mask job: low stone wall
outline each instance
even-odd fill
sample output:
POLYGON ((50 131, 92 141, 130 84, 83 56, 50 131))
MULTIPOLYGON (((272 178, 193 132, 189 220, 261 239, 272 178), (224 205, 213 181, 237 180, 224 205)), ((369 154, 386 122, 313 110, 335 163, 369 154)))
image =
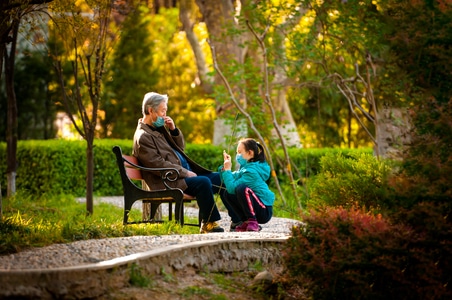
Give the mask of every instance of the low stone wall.
POLYGON ((127 285, 130 277, 130 273, 133 265, 137 266, 142 275, 147 276, 157 275, 162 273, 173 274, 180 272, 195 271, 225 272, 242 271, 257 263, 270 267, 281 265, 281 248, 287 237, 282 238, 252 239, 247 238, 241 239, 229 239, 202 241, 179 245, 169 246, 162 248, 118 258, 98 263, 65 268, 0 271, 0 298, 27 298, 52 299, 59 298, 68 299, 97 298, 112 290, 119 289, 127 285))

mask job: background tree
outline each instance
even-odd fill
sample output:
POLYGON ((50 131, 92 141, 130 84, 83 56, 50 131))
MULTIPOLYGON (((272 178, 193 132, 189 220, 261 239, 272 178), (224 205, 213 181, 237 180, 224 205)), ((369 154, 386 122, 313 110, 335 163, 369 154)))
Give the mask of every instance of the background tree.
POLYGON ((12 1, 8 0, 0 3, 0 74, 3 74, 3 64, 5 68, 5 87, 7 98, 7 131, 6 135, 7 147, 7 195, 10 196, 14 194, 16 190, 15 177, 16 179, 17 161, 16 155, 17 147, 17 109, 16 96, 14 88, 14 67, 16 55, 16 48, 20 22, 29 15, 27 22, 34 23, 33 16, 35 12, 40 12, 44 4, 50 2, 45 0, 21 1, 12 1))
MULTIPOLYGON (((269 17, 266 23, 265 15, 271 11, 264 2, 257 5, 249 1, 232 2, 228 1, 211 2, 207 1, 196 1, 197 6, 208 29, 210 44, 217 54, 217 61, 220 68, 229 81, 235 96, 243 106, 257 111, 263 107, 262 102, 265 96, 262 82, 256 82, 256 72, 263 72, 259 50, 252 34, 247 28, 246 21, 254 23, 259 22, 262 28, 274 26, 287 26, 284 22, 276 22, 269 17)), ((203 56, 196 54, 200 82, 205 92, 209 93, 213 86, 217 88, 216 93, 212 95, 216 102, 217 119, 215 123, 214 136, 214 144, 224 144, 229 142, 224 137, 230 136, 231 132, 244 131, 238 135, 247 135, 246 129, 240 126, 239 130, 235 121, 238 111, 233 109, 227 92, 221 87, 223 83, 220 77, 214 73, 213 79, 205 75, 205 69, 199 61, 206 61, 203 56)), ((270 79, 275 81, 271 84, 271 95, 279 117, 284 123, 282 129, 287 143, 291 145, 300 145, 297 131, 283 91, 284 87, 279 84, 285 80, 279 76, 284 74, 280 73, 270 79)), ((200 53, 195 38, 191 37, 191 25, 198 15, 189 1, 182 1, 180 14, 184 29, 190 38, 190 44, 194 53, 200 53)), ((263 124, 269 124, 264 119, 259 120, 263 124)), ((278 70, 275 67, 272 71, 278 70)))
MULTIPOLYGON (((294 6, 289 8, 293 12, 285 18, 292 19, 302 12, 304 17, 293 23, 293 29, 288 33, 285 43, 287 60, 280 60, 288 78, 291 106, 297 114, 300 125, 299 131, 308 131, 307 135, 311 137, 308 143, 319 146, 330 145, 362 145, 369 141, 376 145, 375 152, 384 154, 389 146, 396 146, 397 142, 391 136, 394 145, 380 145, 388 139, 388 131, 391 127, 385 122, 378 121, 385 116, 378 111, 384 107, 397 108, 400 104, 398 91, 400 86, 385 80, 385 76, 396 74, 392 66, 384 64, 388 57, 387 44, 383 41, 388 29, 382 20, 383 14, 382 8, 370 1, 352 1, 342 2, 328 1, 319 3, 307 0, 294 1, 294 6), (293 9, 300 5, 301 9, 293 9)), ((407 133, 407 129, 402 126, 399 132, 407 133)), ((396 127, 393 121, 392 128, 396 127)))
POLYGON ((109 32, 113 4, 110 0, 81 1, 75 4, 71 1, 60 0, 54 2, 51 8, 54 15, 54 34, 62 41, 65 51, 58 49, 51 49, 62 94, 62 101, 68 115, 77 131, 87 143, 86 157, 87 159, 86 196, 87 214, 93 214, 94 143, 98 118, 98 111, 102 94, 102 86, 106 57, 111 48, 111 42, 109 32), (72 68, 72 78, 64 78, 63 65, 66 60, 71 62, 72 68), (81 120, 81 125, 77 123, 77 119, 81 120))
MULTIPOLYGON (((105 121, 102 119, 103 137, 107 134, 111 137, 131 138, 136 127, 137 119, 141 117, 141 103, 144 93, 148 92, 153 90, 170 96, 169 111, 180 128, 184 128, 184 135, 187 141, 193 143, 208 143, 212 142, 213 121, 215 117, 214 101, 210 98, 199 88, 194 57, 187 40, 185 32, 180 30, 180 25, 178 21, 178 9, 171 6, 160 5, 157 14, 155 6, 141 7, 140 21, 121 23, 122 33, 118 38, 125 39, 123 43, 121 39, 115 46, 115 52, 109 64, 111 71, 106 77, 105 90, 105 100, 101 106, 101 114, 105 111, 105 121), (149 11, 149 15, 144 14, 145 9, 149 11)), ((196 24, 192 30, 203 40, 208 36, 203 24, 196 24)), ((204 42, 201 51, 208 51, 208 45, 204 42)))
POLYGON ((375 49, 376 40, 374 35, 367 35, 367 32, 376 32, 378 25, 358 24, 367 18, 373 12, 366 4, 361 5, 354 1, 348 1, 347 3, 333 2, 316 3, 311 1, 299 1, 303 8, 308 11, 305 18, 298 25, 300 29, 293 31, 288 40, 288 49, 290 60, 288 71, 291 78, 298 78, 290 92, 291 106, 297 108, 306 119, 304 130, 316 131, 316 140, 311 139, 311 143, 321 146, 326 145, 330 146, 339 144, 361 144, 363 130, 358 131, 354 128, 359 124, 367 131, 371 140, 377 141, 373 134, 374 127, 369 129, 375 119, 374 112, 372 83, 368 79, 372 79, 375 74, 366 73, 366 57, 368 49, 375 49), (356 115, 354 122, 349 116, 356 115), (341 132, 347 132, 347 134, 337 134, 341 132), (367 78, 366 74, 373 75, 367 78))
MULTIPOLYGON (((200 122, 198 111, 206 111, 211 103, 215 103, 216 113, 210 114, 212 118, 229 115, 230 125, 238 112, 233 109, 227 114, 222 113, 232 106, 224 91, 218 88, 216 94, 210 94, 213 86, 220 87, 222 83, 217 77, 209 77, 208 69, 212 70, 210 54, 205 48, 207 37, 217 50, 220 65, 234 87, 235 93, 242 95, 237 98, 253 110, 253 117, 262 107, 262 89, 257 87, 260 83, 255 80, 260 70, 259 52, 244 24, 247 19, 263 28, 269 27, 267 34, 270 42, 266 45, 268 49, 271 69, 272 100, 281 119, 290 118, 291 112, 296 112, 293 119, 298 121, 297 133, 312 137, 303 138, 308 146, 349 146, 370 145, 370 140, 352 117, 355 109, 350 110, 345 97, 340 95, 334 81, 326 75, 320 66, 322 55, 329 68, 344 76, 355 74, 357 70, 362 77, 369 68, 373 85, 366 84, 374 91, 384 79, 373 75, 372 65, 361 64, 358 70, 352 60, 359 62, 367 55, 366 46, 374 50, 371 54, 378 58, 379 49, 374 46, 382 35, 361 35, 359 28, 365 28, 366 32, 380 32, 378 28, 380 15, 370 3, 362 5, 355 1, 348 3, 328 3, 314 9, 307 1, 293 1, 290 6, 264 2, 246 9, 247 1, 241 1, 238 14, 230 2, 213 3, 197 2, 199 11, 191 0, 180 1, 179 17, 196 61, 197 73, 178 64, 187 52, 180 38, 179 28, 170 11, 178 11, 160 7, 152 19, 167 26, 152 26, 154 32, 158 30, 159 34, 155 39, 155 48, 159 50, 154 57, 155 67, 166 74, 160 77, 156 88, 162 92, 168 91, 172 99, 170 109, 173 115, 181 116, 191 114, 190 118, 182 117, 176 121, 188 129, 197 129, 195 124, 200 122), (319 41, 316 35, 321 27, 323 23, 325 28, 340 35, 330 34, 328 41, 319 41), (161 46, 165 40, 180 44, 174 48, 161 46), (201 21, 205 21, 209 35, 203 36, 201 21), (191 77, 192 88, 187 88, 185 78, 191 77), (345 42, 349 44, 335 50, 330 50, 345 42), (367 25, 371 19, 375 21, 375 25, 367 25), (359 16, 358 21, 352 21, 355 15, 359 16), (314 18, 317 8, 319 16, 314 18), (318 78, 323 78, 320 86, 318 78), (334 24, 340 21, 341 27, 334 24), (292 50, 299 46, 298 52, 292 50), (177 89, 180 93, 171 93, 177 89), (318 63, 317 67, 308 68, 318 63), (350 38, 346 33, 350 30, 350 38), (292 104, 289 108, 288 99, 292 104), (331 17, 325 17, 334 12, 331 17)), ((368 112, 372 105, 362 104, 356 111, 362 111, 371 117, 370 121, 364 120, 363 124, 373 132, 372 116, 368 112)), ((207 129, 207 134, 188 136, 188 141, 197 140, 210 134, 207 129)), ((227 129, 224 134, 214 134, 214 144, 216 135, 224 141, 224 136, 232 132, 232 128, 222 127, 227 129)), ((361 100, 362 87, 358 87, 352 100, 361 100)), ((287 129, 287 136, 295 131, 289 124, 282 129, 287 129)), ((395 95, 388 90, 385 95, 395 95)))
POLYGON ((15 66, 15 78, 14 83, 16 94, 18 107, 22 108, 18 115, 18 140, 35 139, 53 139, 56 135, 55 119, 58 106, 56 105, 55 92, 51 86, 55 81, 51 59, 42 51, 34 50, 36 51, 24 51, 24 54, 18 60, 15 66))
MULTIPOLYGON (((149 33, 151 38, 154 42, 153 53, 153 68, 157 69, 158 77, 158 81, 154 88, 159 92, 168 94, 170 98, 168 108, 168 114, 174 118, 177 126, 183 129, 187 142, 196 143, 212 143, 213 124, 215 116, 215 101, 206 95, 199 85, 199 79, 196 67, 196 61, 193 53, 190 48, 186 33, 181 30, 180 23, 178 22, 179 12, 177 8, 160 8, 159 14, 153 16, 151 20, 149 33)), ((207 35, 206 27, 201 24, 197 24, 193 29, 196 34, 200 38, 202 51, 208 51, 209 45, 205 42, 207 35)))
POLYGON ((141 101, 145 93, 153 90, 158 80, 158 76, 157 69, 153 63, 154 42, 150 34, 150 23, 152 18, 147 7, 141 4, 139 7, 129 12, 124 21, 119 25, 122 29, 109 68, 105 88, 107 92, 101 105, 105 115, 101 122, 103 130, 102 135, 106 137, 117 138, 131 137, 137 125, 137 120, 140 116, 141 109, 141 101))
POLYGON ((452 51, 451 47, 452 37, 450 33, 452 29, 452 7, 450 1, 445 0, 435 1, 407 1, 403 2, 388 0, 383 7, 386 13, 383 20, 387 25, 385 39, 389 44, 391 51, 394 55, 390 62, 403 71, 403 75, 411 79, 412 83, 404 86, 407 96, 406 101, 415 101, 419 99, 416 95, 422 94, 425 102, 430 96, 442 103, 447 103, 452 95, 452 51))
POLYGON ((449 1, 412 1, 408 2, 388 1, 384 7, 386 12, 384 20, 388 25, 387 41, 393 54, 391 62, 401 71, 405 77, 410 79, 404 90, 405 101, 411 103, 410 112, 413 117, 413 138, 409 149, 405 151, 402 171, 393 182, 401 196, 403 206, 410 206, 418 202, 430 201, 445 205, 447 214, 450 216, 452 192, 450 186, 452 170, 452 134, 452 67, 450 63, 452 56, 451 42, 452 18, 452 7, 449 1))
POLYGON ((14 89, 14 66, 16 51, 17 38, 20 21, 20 17, 19 17, 13 21, 11 25, 12 29, 12 38, 10 47, 4 51, 5 81, 5 87, 7 99, 7 129, 6 133, 7 149, 7 195, 11 196, 15 194, 16 188, 15 177, 16 179, 17 161, 16 155, 17 147, 17 110, 16 97, 14 89))
MULTIPOLYGON (((208 37, 211 47, 215 49, 218 64, 225 74, 225 76, 229 78, 228 70, 232 68, 236 70, 242 70, 247 49, 244 40, 249 39, 252 35, 246 35, 246 32, 240 31, 237 21, 234 17, 236 10, 235 3, 230 1, 219 1, 215 2, 209 1, 196 1, 198 8, 202 15, 202 20, 206 25, 208 32, 208 37), (235 31, 236 35, 228 34, 228 31, 235 31)), ((213 143, 217 145, 225 145, 231 141, 224 138, 231 135, 231 132, 237 132, 244 129, 233 128, 238 124, 231 124, 231 120, 235 119, 237 111, 231 108, 233 107, 231 102, 227 100, 227 93, 224 89, 212 96, 215 100, 215 109, 217 117, 214 128, 213 139, 213 143)), ((237 99, 242 103, 246 103, 246 94, 233 82, 231 82, 232 89, 237 99)), ((223 85, 222 79, 219 75, 214 73, 212 80, 214 89, 223 85)), ((202 83, 206 86, 209 85, 206 81, 202 83)), ((201 74, 204 68, 200 68, 201 74)), ((243 135, 247 135, 245 130, 243 135)), ((196 54, 196 47, 194 51, 196 54)))

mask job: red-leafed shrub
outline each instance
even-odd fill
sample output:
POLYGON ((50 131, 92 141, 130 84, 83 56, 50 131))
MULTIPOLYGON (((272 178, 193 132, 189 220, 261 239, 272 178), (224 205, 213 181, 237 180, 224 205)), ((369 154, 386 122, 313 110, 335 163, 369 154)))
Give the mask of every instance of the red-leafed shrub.
POLYGON ((452 296, 449 285, 450 256, 452 255, 450 244, 450 226, 447 220, 435 214, 433 208, 408 211, 403 218, 414 217, 422 211, 427 215, 426 222, 435 221, 437 227, 442 233, 430 238, 432 228, 428 229, 412 225, 421 223, 392 224, 379 215, 375 216, 357 209, 327 208, 321 211, 313 211, 303 216, 304 223, 292 230, 293 236, 288 240, 283 253, 287 276, 292 284, 295 282, 301 286, 309 288, 314 299, 445 299, 452 296))

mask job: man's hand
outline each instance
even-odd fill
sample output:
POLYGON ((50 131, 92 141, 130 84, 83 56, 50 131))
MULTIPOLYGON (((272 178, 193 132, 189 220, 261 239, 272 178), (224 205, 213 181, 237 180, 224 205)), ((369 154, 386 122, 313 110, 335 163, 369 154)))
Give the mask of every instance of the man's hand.
POLYGON ((229 154, 228 155, 224 149, 223 154, 224 161, 223 168, 225 170, 231 170, 232 166, 231 157, 229 154))
POLYGON ((168 128, 170 130, 174 130, 176 127, 174 122, 169 116, 165 116, 164 119, 165 120, 165 124, 168 128))
POLYGON ((186 172, 188 173, 187 177, 196 177, 197 175, 197 174, 191 171, 186 172))

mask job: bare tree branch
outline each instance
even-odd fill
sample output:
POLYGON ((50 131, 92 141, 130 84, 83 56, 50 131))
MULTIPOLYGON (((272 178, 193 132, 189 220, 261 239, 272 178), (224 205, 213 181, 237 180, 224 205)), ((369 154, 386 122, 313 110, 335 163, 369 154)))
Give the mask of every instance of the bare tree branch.
MULTIPOLYGON (((286 170, 289 176, 293 193, 296 200, 298 198, 296 189, 295 182, 291 168, 290 159, 285 142, 285 140, 281 132, 280 126, 277 120, 276 114, 271 100, 270 93, 270 83, 269 85, 267 50, 263 39, 270 26, 267 26, 260 38, 248 20, 246 22, 247 26, 252 33, 256 39, 262 51, 263 59, 262 61, 263 65, 263 71, 264 81, 265 95, 264 100, 271 113, 272 121, 275 130, 277 134, 281 144, 284 153, 286 170)), ((273 175, 276 177, 276 174, 273 175)))
POLYGON ((275 169, 271 157, 271 153, 266 143, 264 138, 259 131, 255 126, 252 118, 241 104, 239 100, 235 96, 232 88, 229 83, 229 82, 222 72, 218 65, 217 59, 216 58, 216 54, 215 47, 209 43, 211 48, 212 55, 214 67, 218 74, 222 80, 230 96, 230 98, 236 107, 240 112, 246 119, 249 125, 252 130, 256 135, 269 155, 268 161, 271 167, 272 173, 271 175, 274 179, 279 193, 284 204, 286 203, 284 196, 280 187, 279 182, 276 176, 275 169))

